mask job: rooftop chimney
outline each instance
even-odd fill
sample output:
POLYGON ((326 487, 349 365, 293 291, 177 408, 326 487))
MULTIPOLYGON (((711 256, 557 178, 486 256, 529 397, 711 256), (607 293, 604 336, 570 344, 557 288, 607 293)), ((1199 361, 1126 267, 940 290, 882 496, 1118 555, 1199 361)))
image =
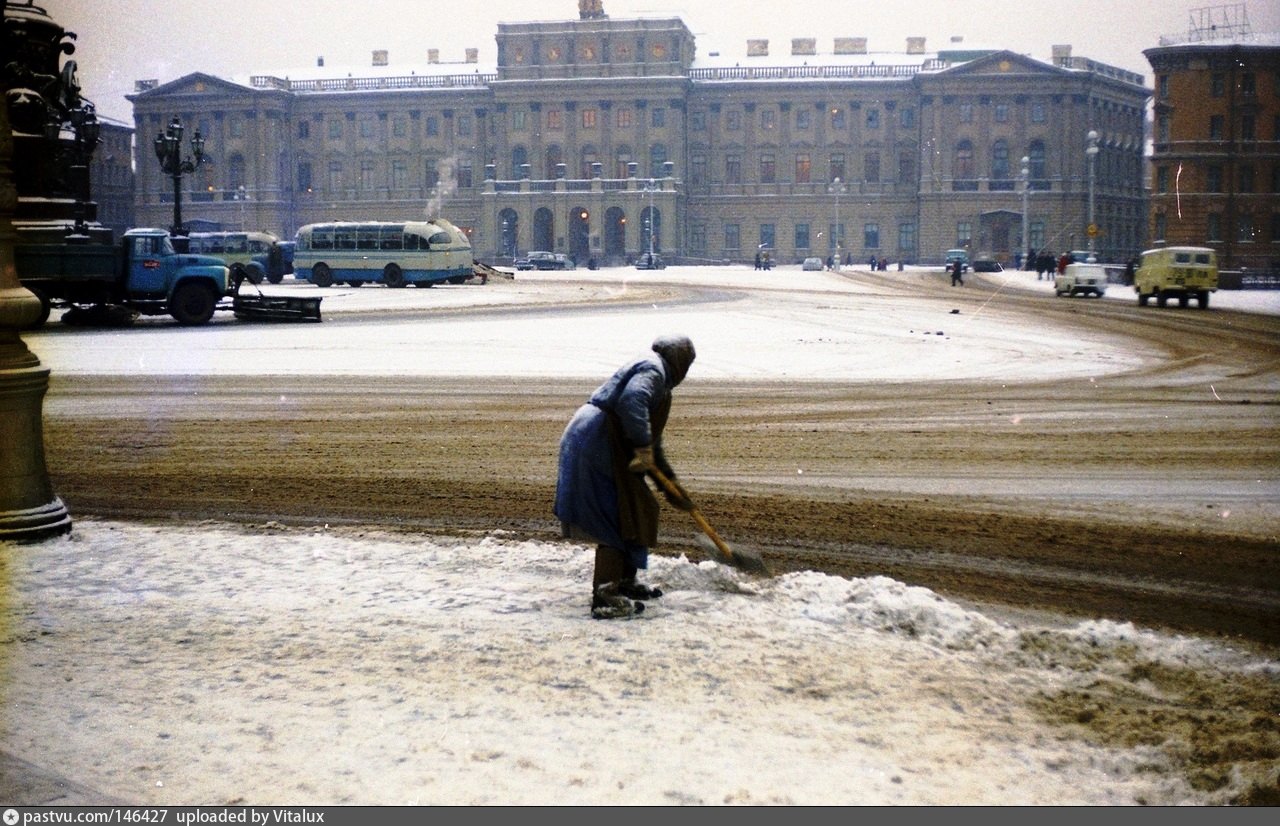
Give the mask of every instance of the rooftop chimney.
POLYGON ((388 50, 374 50, 372 53, 372 66, 376 67, 388 65, 388 50))
POLYGON ((749 57, 758 56, 768 56, 768 39, 749 39, 747 42, 747 54, 749 57))
POLYGON ((812 38, 793 38, 791 42, 791 53, 793 56, 800 55, 816 55, 816 39, 812 38))
POLYGON ((1072 46, 1068 44, 1064 45, 1052 45, 1052 59, 1055 64, 1065 60, 1070 60, 1072 53, 1072 46))
POLYGON ((430 48, 427 52, 427 59, 429 64, 434 64, 439 63, 439 48, 430 48))
POLYGON ((907 37, 907 54, 916 55, 924 54, 926 50, 926 37, 907 37))
POLYGON ((863 37, 839 37, 834 39, 834 53, 840 55, 867 54, 867 38, 863 37))
POLYGON ((316 62, 317 67, 322 67, 325 65, 323 56, 318 56, 316 62))
POLYGON ((465 63, 478 63, 478 48, 471 47, 465 49, 465 63))

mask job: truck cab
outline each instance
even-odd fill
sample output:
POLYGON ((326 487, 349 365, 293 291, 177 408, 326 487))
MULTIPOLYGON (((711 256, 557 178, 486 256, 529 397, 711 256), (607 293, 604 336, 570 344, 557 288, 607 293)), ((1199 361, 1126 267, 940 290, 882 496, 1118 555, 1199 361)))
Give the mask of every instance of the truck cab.
POLYGON ((202 325, 211 319, 220 300, 231 293, 229 270, 218 257, 176 252, 168 232, 162 229, 140 228, 128 230, 121 241, 125 277, 123 303, 145 315, 170 314, 183 325, 202 325))

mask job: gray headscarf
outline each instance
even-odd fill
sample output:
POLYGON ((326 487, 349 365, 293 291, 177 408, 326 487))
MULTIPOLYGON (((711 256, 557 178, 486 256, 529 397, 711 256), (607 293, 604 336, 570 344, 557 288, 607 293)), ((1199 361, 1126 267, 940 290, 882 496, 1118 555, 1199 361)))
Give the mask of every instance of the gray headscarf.
POLYGON ((668 367, 671 386, 676 386, 684 379, 696 355, 692 341, 685 335, 665 335, 657 338, 652 345, 652 350, 660 355, 668 367))

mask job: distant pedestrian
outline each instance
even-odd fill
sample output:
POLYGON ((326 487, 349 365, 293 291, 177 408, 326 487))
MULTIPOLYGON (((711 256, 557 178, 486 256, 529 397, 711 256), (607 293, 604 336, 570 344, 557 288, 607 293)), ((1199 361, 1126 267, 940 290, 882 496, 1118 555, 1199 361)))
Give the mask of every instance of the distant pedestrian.
POLYGON ((754 270, 760 270, 762 262, 762 255, 758 250, 755 256, 754 270))
POLYGON ((1136 260, 1132 257, 1127 261, 1124 273, 1124 283, 1127 285, 1131 285, 1134 283, 1134 279, 1136 267, 1136 260))
POLYGON ((963 272, 963 264, 958 258, 952 263, 950 271, 952 286, 963 285, 963 280, 962 276, 963 272))
POLYGON ((1057 262, 1057 274, 1064 274, 1066 268, 1072 261, 1071 256, 1066 253, 1062 253, 1057 262))

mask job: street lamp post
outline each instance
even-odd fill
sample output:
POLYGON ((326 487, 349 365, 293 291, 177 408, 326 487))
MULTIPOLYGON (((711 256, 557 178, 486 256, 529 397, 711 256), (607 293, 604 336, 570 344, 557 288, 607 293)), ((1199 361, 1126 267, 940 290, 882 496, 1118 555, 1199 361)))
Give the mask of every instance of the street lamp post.
POLYGON ((245 212, 245 202, 248 198, 246 188, 243 184, 237 187, 236 198, 240 203, 240 227, 241 231, 246 231, 245 212))
POLYGON ((174 237, 186 235, 181 213, 181 180, 183 175, 192 173, 207 160, 204 151, 205 140, 197 129, 190 140, 192 157, 184 159, 182 155, 182 140, 184 129, 178 117, 174 116, 164 133, 158 134, 154 140, 154 150, 163 172, 172 178, 173 184, 174 215, 170 233, 174 237))
POLYGON ((1088 145, 1086 152, 1088 160, 1089 187, 1088 196, 1088 249, 1089 255, 1087 259, 1091 262, 1096 261, 1095 250, 1095 238, 1097 231, 1095 220, 1095 212, 1094 195, 1096 159, 1099 152, 1098 142, 1099 138, 1098 131, 1090 130, 1087 135, 1088 145))
POLYGON ((832 270, 839 270, 841 263, 841 254, 840 245, 842 233, 841 228, 840 203, 840 195, 848 189, 839 176, 835 177, 828 187, 828 191, 835 195, 835 221, 832 236, 832 241, 834 250, 833 265, 832 270))
POLYGON ((657 180, 650 178, 643 189, 649 194, 649 208, 647 224, 648 238, 648 260, 652 263, 654 252, 655 216, 654 193, 658 190, 657 180))
POLYGON ((1029 166, 1030 160, 1028 156, 1022 156, 1021 161, 1021 168, 1020 173, 1022 181, 1022 240, 1023 254, 1022 269, 1028 271, 1031 267, 1031 252, 1029 235, 1028 214, 1029 180, 1029 166))

